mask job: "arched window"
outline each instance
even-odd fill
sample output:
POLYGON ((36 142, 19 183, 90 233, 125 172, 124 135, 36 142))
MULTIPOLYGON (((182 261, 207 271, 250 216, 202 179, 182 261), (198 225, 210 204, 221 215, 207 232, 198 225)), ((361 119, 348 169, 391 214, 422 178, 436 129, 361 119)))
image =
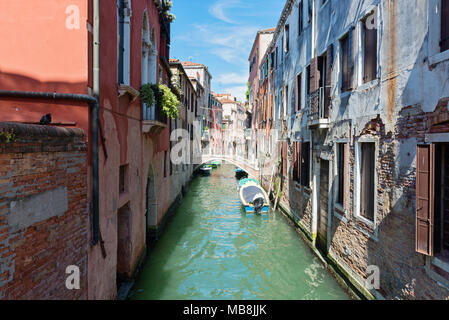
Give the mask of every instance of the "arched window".
POLYGON ((142 84, 150 83, 149 82, 149 59, 151 47, 150 36, 149 22, 147 12, 145 11, 143 19, 142 34, 142 62, 141 66, 142 80, 142 84))
POLYGON ((117 22, 118 44, 118 83, 123 84, 130 85, 130 20, 132 12, 131 9, 131 0, 118 0, 117 11, 117 22))
MULTIPOLYGON (((157 50, 155 44, 155 35, 154 26, 150 35, 150 25, 148 15, 146 9, 143 16, 142 33, 142 50, 141 73, 141 84, 156 83, 157 65, 157 50)), ((142 105, 143 117, 146 120, 154 120, 155 114, 154 106, 148 106, 144 104, 142 105)))
POLYGON ((150 83, 156 83, 157 81, 158 64, 157 63, 157 46, 156 35, 154 27, 153 26, 151 33, 151 45, 152 45, 150 53, 150 57, 149 66, 150 70, 149 71, 149 77, 150 83))

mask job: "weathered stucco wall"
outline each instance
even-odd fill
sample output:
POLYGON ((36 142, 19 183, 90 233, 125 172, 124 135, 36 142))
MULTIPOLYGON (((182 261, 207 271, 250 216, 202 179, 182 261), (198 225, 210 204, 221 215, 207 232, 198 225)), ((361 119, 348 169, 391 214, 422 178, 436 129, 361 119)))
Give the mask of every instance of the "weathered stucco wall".
MULTIPOLYGON (((329 160, 329 195, 327 246, 328 257, 337 262, 349 277, 364 288, 368 265, 377 265, 380 270, 380 289, 370 291, 375 297, 417 299, 447 299, 449 295, 449 265, 415 252, 416 190, 416 145, 434 142, 449 142, 449 129, 447 125, 449 117, 449 52, 440 52, 439 44, 440 24, 440 1, 398 0, 350 0, 346 1, 328 0, 324 5, 319 1, 304 1, 303 33, 298 35, 298 1, 287 1, 268 54, 278 48, 278 67, 269 78, 269 92, 275 95, 274 117, 278 120, 286 107, 285 118, 288 128, 284 134, 273 133, 289 143, 288 168, 292 168, 291 150, 293 141, 312 141, 310 178, 312 190, 309 231, 314 235, 317 230, 321 160, 329 160), (305 71, 312 58, 320 56, 333 44, 331 79, 331 105, 328 125, 318 129, 309 127, 305 71), (358 178, 359 144, 363 141, 375 142, 375 216, 372 224, 361 218, 358 212, 359 191, 358 178), (373 9, 377 9, 375 22, 377 26, 377 77, 366 84, 363 80, 363 46, 361 29, 363 20, 373 9), (346 212, 336 209, 335 201, 337 184, 336 163, 336 143, 348 142, 346 212), (339 41, 352 27, 354 31, 353 43, 354 75, 352 90, 342 93, 341 46, 339 41), (295 78, 299 73, 303 74, 300 96, 302 106, 307 108, 295 113, 295 78), (290 49, 288 53, 283 52, 285 23, 290 25, 290 49), (309 24, 308 5, 314 5, 309 24), (289 89, 288 97, 282 97, 287 85, 289 89)), ((288 195, 283 200, 283 204, 295 217, 297 211, 307 216, 310 210, 304 207, 309 201, 294 184, 285 179, 284 190, 288 195)), ((283 128, 279 122, 275 127, 283 128)))

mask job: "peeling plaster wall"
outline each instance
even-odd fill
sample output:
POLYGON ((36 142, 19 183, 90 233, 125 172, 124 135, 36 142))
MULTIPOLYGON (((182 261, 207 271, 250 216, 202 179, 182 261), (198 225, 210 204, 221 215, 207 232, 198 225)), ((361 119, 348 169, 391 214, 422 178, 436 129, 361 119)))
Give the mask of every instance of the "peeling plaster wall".
POLYGON ((330 161, 330 181, 337 181, 332 171, 336 160, 335 143, 344 141, 349 144, 347 210, 343 216, 336 214, 333 198, 329 199, 330 205, 327 249, 331 257, 363 288, 367 265, 378 265, 381 271, 381 288, 370 292, 376 297, 415 299, 449 299, 449 273, 435 268, 434 259, 415 253, 415 222, 416 144, 430 141, 449 142, 449 129, 446 123, 449 119, 449 51, 439 53, 440 1, 400 0, 328 0, 323 6, 320 1, 305 1, 303 34, 298 36, 298 1, 287 1, 272 42, 264 58, 278 46, 278 67, 268 79, 272 86, 268 92, 277 96, 274 111, 275 119, 279 119, 283 87, 289 86, 287 102, 287 130, 285 137, 290 138, 288 158, 289 177, 285 177, 283 187, 283 203, 295 216, 302 215, 298 220, 313 235, 316 223, 315 202, 310 209, 310 200, 304 190, 291 180, 291 141, 313 140, 313 147, 317 152, 311 154, 312 199, 319 183, 319 157, 330 161), (303 72, 301 100, 305 106, 305 71, 312 57, 321 56, 332 43, 333 59, 330 120, 329 128, 309 130, 307 123, 307 109, 294 114, 294 98, 295 78, 298 73, 303 72), (376 142, 376 210, 374 224, 368 224, 358 217, 355 203, 358 198, 357 171, 358 140, 376 142), (378 78, 368 83, 362 83, 363 47, 361 35, 361 20, 377 6, 378 38, 378 78), (354 26, 354 82, 352 91, 341 93, 341 51, 339 40, 354 26), (290 50, 286 55, 283 51, 285 23, 290 26, 290 50), (313 3, 314 13, 311 23, 307 22, 308 3, 313 3), (317 180, 312 177, 315 172, 317 180))

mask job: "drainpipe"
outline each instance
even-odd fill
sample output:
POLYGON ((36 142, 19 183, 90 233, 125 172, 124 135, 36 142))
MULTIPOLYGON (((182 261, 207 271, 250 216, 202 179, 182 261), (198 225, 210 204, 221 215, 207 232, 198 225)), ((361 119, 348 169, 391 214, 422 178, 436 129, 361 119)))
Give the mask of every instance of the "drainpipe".
POLYGON ((98 155, 99 145, 98 133, 99 127, 99 103, 97 98, 89 95, 81 94, 52 93, 46 92, 34 92, 12 91, 8 91, 0 90, 0 98, 13 99, 26 99, 39 100, 62 101, 84 102, 89 104, 90 122, 91 138, 89 142, 91 144, 93 164, 93 189, 92 194, 93 216, 93 238, 91 242, 92 245, 96 245, 99 241, 99 159, 98 155))
MULTIPOLYGON (((94 174, 93 185, 93 203, 94 207, 93 222, 93 234, 92 245, 96 245, 99 241, 100 236, 99 221, 99 189, 98 146, 98 129, 101 128, 99 118, 100 84, 100 0, 94 0, 93 3, 93 93, 96 103, 96 108, 94 108, 92 116, 92 126, 96 126, 96 128, 92 128, 93 141, 92 148, 96 152, 93 163, 93 170, 94 174)), ((105 256, 104 248, 102 243, 103 256, 105 256)))

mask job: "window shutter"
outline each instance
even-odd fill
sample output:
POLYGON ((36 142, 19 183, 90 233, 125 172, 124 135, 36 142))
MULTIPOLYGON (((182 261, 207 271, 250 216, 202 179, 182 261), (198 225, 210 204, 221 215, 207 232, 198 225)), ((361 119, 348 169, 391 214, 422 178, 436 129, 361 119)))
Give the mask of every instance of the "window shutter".
POLYGON ((330 45, 327 50, 326 59, 326 65, 325 86, 325 104, 324 117, 327 118, 329 117, 329 108, 331 100, 331 90, 332 80, 333 58, 333 45, 330 45))
POLYGON ((295 104, 295 110, 294 108, 295 114, 299 109, 299 101, 300 95, 298 94, 299 82, 299 76, 298 74, 295 78, 295 88, 294 92, 295 92, 294 96, 295 104))
POLYGON ((348 172, 349 154, 348 145, 346 142, 343 147, 344 151, 343 170, 343 208, 346 209, 347 207, 347 190, 348 178, 347 180, 348 172))
POLYGON ((374 80, 377 76, 377 29, 375 28, 371 29, 364 27, 365 32, 365 36, 364 51, 365 52, 364 59, 364 82, 368 82, 374 80))
POLYGON ((296 145, 297 143, 297 180, 300 184, 300 180, 301 174, 300 176, 301 170, 301 142, 297 142, 296 145))
POLYGON ((283 156, 282 154, 283 160, 283 176, 287 176, 287 143, 285 140, 283 143, 283 156))
POLYGON ((433 256, 433 239, 434 227, 433 204, 433 181, 434 175, 433 171, 434 153, 434 145, 417 145, 417 152, 416 187, 416 251, 424 255, 433 256))
POLYGON ((441 51, 444 51, 449 50, 449 0, 441 0, 441 51))
POLYGON ((318 89, 319 83, 318 61, 318 59, 317 57, 313 57, 310 63, 310 93, 311 93, 318 89))
POLYGON ((296 146, 297 146, 296 142, 293 142, 293 148, 292 152, 293 156, 292 161, 293 163, 292 178, 295 182, 297 178, 297 176, 296 178, 297 168, 297 155, 296 146))
POLYGON ((351 90, 353 88, 354 72, 354 50, 355 46, 354 44, 355 38, 353 35, 354 28, 350 28, 352 29, 349 31, 348 40, 348 52, 347 50, 348 65, 347 63, 348 68, 347 73, 348 71, 348 79, 347 88, 351 90))

